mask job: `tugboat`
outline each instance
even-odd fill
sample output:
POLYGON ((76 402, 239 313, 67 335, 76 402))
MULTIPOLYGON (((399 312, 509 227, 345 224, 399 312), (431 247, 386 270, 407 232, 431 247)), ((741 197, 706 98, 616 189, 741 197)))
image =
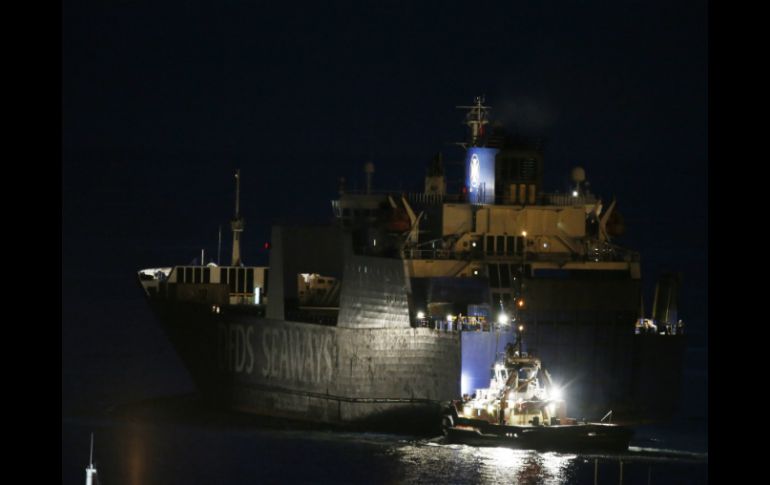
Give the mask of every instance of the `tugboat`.
POLYGON ((543 367, 539 358, 521 351, 523 325, 519 325, 515 344, 507 344, 505 353, 493 365, 490 386, 476 391, 474 395, 451 401, 445 411, 442 421, 442 432, 450 442, 482 446, 504 446, 518 448, 583 451, 588 450, 626 451, 634 430, 629 427, 603 421, 609 417, 611 421, 612 410, 598 422, 589 422, 566 417, 566 403, 559 388, 555 386, 548 371, 543 367))

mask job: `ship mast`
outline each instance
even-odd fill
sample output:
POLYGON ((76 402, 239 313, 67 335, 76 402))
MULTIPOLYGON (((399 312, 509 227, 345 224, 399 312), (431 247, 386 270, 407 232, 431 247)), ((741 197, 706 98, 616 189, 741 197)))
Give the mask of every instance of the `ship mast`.
POLYGON ((485 129, 484 126, 489 123, 487 112, 492 107, 484 105, 484 96, 477 96, 475 99, 475 104, 471 106, 456 106, 456 108, 469 110, 466 116, 466 123, 470 129, 470 142, 459 143, 462 147, 467 149, 468 146, 478 146, 479 139, 483 137, 485 129))
POLYGON ((235 212, 235 216, 231 221, 231 227, 233 234, 232 258, 231 265, 234 266, 239 266, 243 263, 241 262, 240 243, 240 236, 244 228, 244 221, 240 214, 239 206, 240 192, 240 168, 235 173, 236 185, 235 212))

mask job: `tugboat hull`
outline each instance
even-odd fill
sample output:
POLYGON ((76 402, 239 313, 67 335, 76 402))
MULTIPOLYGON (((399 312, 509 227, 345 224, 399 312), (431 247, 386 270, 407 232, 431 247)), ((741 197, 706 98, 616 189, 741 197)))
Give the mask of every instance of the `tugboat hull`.
POLYGON ((535 426, 514 426, 494 425, 486 422, 460 418, 456 424, 444 427, 444 434, 450 442, 479 446, 499 446, 529 449, 575 451, 627 451, 630 440, 633 435, 633 429, 623 426, 599 423, 591 423, 571 425, 535 426))

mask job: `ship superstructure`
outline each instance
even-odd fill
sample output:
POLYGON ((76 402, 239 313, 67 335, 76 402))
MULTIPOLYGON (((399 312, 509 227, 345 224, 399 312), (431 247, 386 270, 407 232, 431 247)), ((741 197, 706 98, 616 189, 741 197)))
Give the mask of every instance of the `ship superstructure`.
POLYGON ((640 255, 614 243, 624 228, 614 200, 608 203, 588 191, 584 169, 572 170, 573 188, 564 194, 543 191, 543 148, 540 140, 514 136, 490 121, 490 107, 479 97, 467 110, 468 137, 461 145, 465 175, 459 191, 447 191, 450 179, 440 153, 428 164, 423 193, 378 192, 373 185, 374 163, 365 164, 366 190, 350 191, 340 184, 339 197, 331 201, 336 223, 323 226, 274 226, 271 238, 269 267, 243 267, 239 247, 243 221, 236 196, 232 266, 181 266, 140 271, 140 279, 155 309, 203 393, 234 408, 311 420, 345 423, 438 413, 441 403, 480 386, 487 378, 488 364, 515 336, 514 328, 525 322, 530 346, 565 380, 563 387, 577 408, 593 413, 616 407, 646 414, 671 411, 677 400, 648 395, 657 389, 674 396, 678 384, 676 366, 683 340, 633 331, 640 317, 640 255), (652 377, 641 369, 654 365, 675 370, 652 377), (664 348, 651 365, 644 360, 664 348))

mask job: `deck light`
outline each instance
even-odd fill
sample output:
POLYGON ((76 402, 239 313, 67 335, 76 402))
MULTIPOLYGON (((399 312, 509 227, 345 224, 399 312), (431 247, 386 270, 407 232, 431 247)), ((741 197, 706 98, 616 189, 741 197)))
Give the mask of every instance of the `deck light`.
POLYGON ((521 333, 524 329, 524 326, 523 325, 519 325, 518 329, 521 333))
POLYGON ((421 311, 418 311, 416 316, 417 316, 418 319, 422 319, 425 318, 425 313, 421 311))
POLYGON ((551 398, 557 400, 561 400, 563 395, 561 389, 557 388, 558 387, 553 387, 551 390, 550 395, 551 393, 551 398))
POLYGON ((507 314, 503 313, 502 313, 498 315, 498 319, 497 320, 498 324, 504 325, 508 323, 509 322, 509 318, 507 314))

